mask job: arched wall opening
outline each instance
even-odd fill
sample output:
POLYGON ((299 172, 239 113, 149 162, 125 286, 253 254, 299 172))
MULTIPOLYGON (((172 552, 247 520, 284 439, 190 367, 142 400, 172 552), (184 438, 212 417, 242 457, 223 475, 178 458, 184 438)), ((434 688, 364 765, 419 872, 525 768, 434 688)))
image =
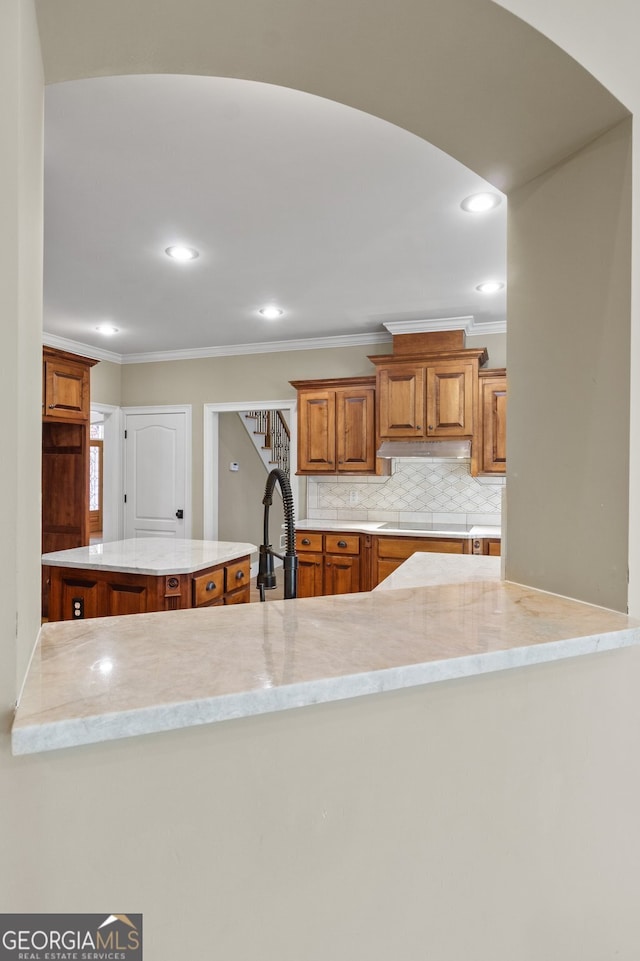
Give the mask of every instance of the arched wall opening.
POLYGON ((509 194, 508 366, 510 379, 508 492, 506 510, 507 578, 624 611, 627 603, 630 286, 630 119, 627 110, 575 61, 539 33, 490 0, 403 0, 398 4, 346 0, 296 4, 295 11, 279 0, 253 0, 242 5, 191 0, 159 14, 154 1, 81 4, 73 0, 48 1, 37 6, 46 82, 131 73, 187 73, 237 77, 290 86, 370 112, 431 141, 509 194))

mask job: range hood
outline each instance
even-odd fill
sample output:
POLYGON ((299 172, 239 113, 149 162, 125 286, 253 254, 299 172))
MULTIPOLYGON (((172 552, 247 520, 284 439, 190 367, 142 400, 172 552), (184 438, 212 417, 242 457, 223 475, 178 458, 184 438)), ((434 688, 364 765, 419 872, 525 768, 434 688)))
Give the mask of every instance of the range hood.
POLYGON ((471 441, 467 439, 449 439, 445 440, 424 440, 416 441, 400 440, 396 441, 386 440, 382 442, 376 456, 382 458, 418 459, 433 458, 456 460, 469 460, 471 456, 471 441))

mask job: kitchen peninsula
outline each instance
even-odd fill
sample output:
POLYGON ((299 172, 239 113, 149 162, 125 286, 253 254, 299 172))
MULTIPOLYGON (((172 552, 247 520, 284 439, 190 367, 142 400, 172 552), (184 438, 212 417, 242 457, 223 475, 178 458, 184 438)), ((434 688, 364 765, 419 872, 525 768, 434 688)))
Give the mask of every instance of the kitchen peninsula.
POLYGON ((481 675, 640 644, 640 623, 623 614, 500 580, 498 558, 418 553, 373 592, 204 609, 43 625, 16 713, 12 734, 13 753, 26 754, 190 727, 465 678, 475 682, 481 675))
POLYGON ((103 543, 43 554, 42 563, 49 588, 48 620, 55 621, 177 610, 184 608, 248 603, 250 587, 250 554, 258 549, 251 543, 148 537, 103 543))

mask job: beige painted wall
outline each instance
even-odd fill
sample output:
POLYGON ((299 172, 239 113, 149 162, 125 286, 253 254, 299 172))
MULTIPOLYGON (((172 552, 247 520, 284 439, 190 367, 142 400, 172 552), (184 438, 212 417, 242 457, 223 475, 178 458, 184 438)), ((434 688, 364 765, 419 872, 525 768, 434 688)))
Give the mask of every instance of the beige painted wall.
POLYGON ((0 153, 2 160, 0 186, 0 221, 4 226, 0 238, 0 314, 2 318, 2 350, 0 360, 0 381, 5 417, 3 428, 3 466, 0 472, 0 496, 5 518, 0 566, 0 641, 7 660, 0 668, 4 708, 15 701, 16 679, 22 679, 39 627, 40 484, 42 275, 42 164, 43 80, 33 3, 10 0, 0 8, 0 153))
POLYGON ((630 249, 631 123, 627 120, 571 160, 512 193, 509 202, 509 322, 508 527, 507 577, 516 581, 621 610, 625 610, 628 539, 628 500, 630 249), (557 540, 558 528, 564 531, 564 540, 557 540), (535 536, 531 536, 532 517, 535 521, 535 536))
MULTIPOLYGON (((0 153, 3 159, 0 198, 5 233, 0 264, 4 356, 0 392, 7 415, 0 486, 8 519, 0 589, 2 732, 0 744, 1 844, 0 902, 4 911, 143 910, 149 956, 158 961, 190 956, 277 959, 423 958, 426 951, 439 959, 589 961, 635 961, 637 954, 636 887, 639 856, 638 651, 630 650, 264 718, 29 758, 10 759, 7 733, 14 692, 16 621, 22 657, 24 634, 33 636, 39 584, 31 568, 37 555, 38 431, 18 435, 18 421, 39 396, 39 359, 28 362, 19 351, 38 331, 39 258, 34 240, 39 228, 39 185, 24 150, 41 130, 41 109, 27 91, 38 88, 37 40, 29 0, 5 0, 0 7, 0 153)), ((328 20, 319 6, 309 34, 314 44, 320 31, 362 29, 389 10, 394 30, 384 30, 384 58, 368 57, 381 82, 362 93, 393 115, 394 99, 413 115, 425 113, 421 87, 407 82, 400 31, 413 36, 423 55, 428 30, 418 30, 412 15, 446 17, 450 2, 403 6, 370 5, 360 18, 343 1, 328 20), (392 92, 383 91, 386 63, 397 76, 392 92)), ((600 53, 615 75, 640 91, 638 58, 624 40, 637 35, 640 14, 624 0, 586 1, 588 17, 570 0, 545 6, 570 22, 578 53, 590 41, 595 17, 600 53)), ((144 7, 110 0, 113 31, 98 33, 105 52, 117 45, 130 69, 141 69, 136 42, 153 65, 149 28, 160 12, 136 32, 122 29, 122 17, 144 7)), ((353 52, 367 47, 351 42, 346 57, 307 59, 304 50, 291 43, 300 75, 322 70, 339 95, 342 64, 357 85, 361 80, 353 52)), ((79 31, 96 18, 98 5, 76 0, 61 21, 73 61, 92 56, 79 31)), ((278 70, 267 20, 243 49, 249 61, 261 42, 278 70)), ((235 28, 242 37, 245 9, 236 4, 235 28)), ((181 47, 186 38, 178 27, 165 33, 181 47)), ((524 13, 536 14, 540 0, 523 0, 524 13)), ((202 32, 201 57, 206 60, 211 38, 202 32)), ((228 40, 221 20, 210 35, 228 40)), ((53 19, 60 13, 56 0, 46 0, 53 19)), ((466 59, 449 58, 461 76, 466 59)), ((450 125, 471 139, 456 115, 450 125)), ((302 9, 293 21, 305 35, 302 9)), ((553 123, 555 98, 550 96, 548 113, 553 123)))
POLYGON ((114 406, 121 406, 122 386, 122 365, 107 361, 99 361, 91 370, 90 396, 91 402, 114 406))
POLYGON ((122 406, 177 404, 191 404, 193 439, 193 537, 201 537, 203 528, 203 406, 208 403, 247 402, 249 407, 260 401, 295 398, 295 391, 289 384, 290 380, 312 377, 343 376, 375 373, 375 369, 367 359, 367 354, 381 353, 383 345, 247 355, 146 364, 124 365, 122 369, 122 406))

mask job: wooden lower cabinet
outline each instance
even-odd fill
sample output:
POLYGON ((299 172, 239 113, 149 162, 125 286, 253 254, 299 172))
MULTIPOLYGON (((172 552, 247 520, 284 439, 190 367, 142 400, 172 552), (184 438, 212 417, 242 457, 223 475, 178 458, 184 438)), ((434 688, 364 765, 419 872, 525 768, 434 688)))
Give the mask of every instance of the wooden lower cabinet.
POLYGON ((166 611, 227 604, 248 603, 250 598, 250 561, 248 556, 224 564, 188 574, 152 575, 58 567, 45 567, 44 572, 49 588, 48 620, 55 621, 166 611))
POLYGON ((296 532, 296 548, 298 559, 297 597, 311 597, 358 592, 367 588, 363 586, 361 555, 364 549, 365 536, 351 533, 317 532, 296 532))
POLYGON ((395 536, 377 536, 374 540, 372 571, 372 588, 376 586, 413 554, 419 552, 427 552, 461 554, 472 554, 472 542, 469 538, 425 537, 418 538, 395 536))
POLYGON ((472 550, 473 554, 489 556, 501 556, 501 538, 479 538, 472 541, 472 550))

